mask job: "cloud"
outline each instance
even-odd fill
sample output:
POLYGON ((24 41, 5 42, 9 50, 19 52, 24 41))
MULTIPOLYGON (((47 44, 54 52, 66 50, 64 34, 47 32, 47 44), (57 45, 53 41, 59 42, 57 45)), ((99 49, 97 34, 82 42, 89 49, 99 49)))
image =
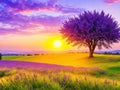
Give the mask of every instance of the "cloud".
POLYGON ((104 2, 108 4, 112 4, 115 3, 120 2, 120 0, 104 0, 104 2))
POLYGON ((83 11, 85 10, 82 8, 78 8, 68 7, 64 7, 60 5, 57 5, 55 6, 57 10, 62 12, 63 13, 77 13, 78 14, 82 12, 83 11))
POLYGON ((50 7, 54 7, 54 6, 57 2, 59 0, 49 0, 47 3, 48 6, 50 7))
POLYGON ((4 7, 2 8, 9 11, 13 10, 11 11, 16 11, 19 12, 17 11, 30 10, 36 10, 40 8, 42 9, 46 7, 46 4, 44 3, 39 2, 41 1, 33 0, 1 0, 0 2, 2 7, 4 7))
POLYGON ((80 13, 80 12, 84 10, 82 9, 70 7, 69 8, 58 4, 57 1, 59 0, 50 0, 46 2, 41 2, 41 0, 0 0, 0 34, 29 34, 42 33, 46 33, 50 31, 51 32, 55 32, 55 28, 57 32, 57 30, 58 28, 66 18, 67 17, 66 14, 80 13), (23 14, 23 13, 30 14, 27 12, 34 13, 37 11, 40 12, 41 10, 46 11, 52 11, 57 13, 59 12, 63 14, 61 15, 56 16, 42 15, 36 15, 38 16, 32 15, 28 16, 23 14), (44 30, 43 28, 44 26, 44 30))
POLYGON ((74 13, 79 12, 83 9, 77 9, 70 7, 72 8, 64 7, 61 5, 56 4, 58 0, 50 0, 45 3, 41 2, 39 1, 41 0, 0 0, 0 4, 1 10, 2 12, 2 8, 4 10, 16 12, 32 11, 36 10, 34 11, 39 10, 39 11, 42 10, 49 10, 47 11, 52 10, 64 13, 74 13))
POLYGON ((66 20, 65 19, 65 17, 63 16, 58 16, 56 17, 44 15, 36 16, 30 16, 32 17, 25 16, 18 14, 17 15, 15 14, 16 15, 8 13, 5 15, 6 14, 2 14, 0 17, 0 34, 34 34, 41 33, 45 33, 49 32, 50 29, 50 33, 53 29, 53 32, 55 32, 55 30, 56 29, 57 32, 58 28, 55 27, 61 26, 59 25, 63 22, 62 21, 66 20), (48 28, 46 27, 50 27, 48 28), (55 28, 54 30, 53 28, 55 28), (51 27, 51 30, 50 28, 51 27))

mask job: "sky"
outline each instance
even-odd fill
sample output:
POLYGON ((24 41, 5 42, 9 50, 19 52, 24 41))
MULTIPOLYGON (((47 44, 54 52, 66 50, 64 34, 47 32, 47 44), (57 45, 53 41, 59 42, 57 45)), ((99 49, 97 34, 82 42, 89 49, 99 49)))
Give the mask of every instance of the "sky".
MULTIPOLYGON (((100 11, 105 11, 105 13, 108 13, 113 16, 114 19, 120 23, 120 10, 119 12, 120 6, 120 0, 0 0, 0 52, 7 52, 9 51, 14 52, 21 51, 25 51, 29 52, 30 51, 35 52, 44 51, 48 52, 55 51, 62 51, 67 50, 65 51, 76 50, 80 49, 76 47, 70 47, 72 46, 66 44, 62 38, 60 33, 59 31, 62 26, 64 21, 81 13, 86 10, 93 11, 93 10, 100 11), (53 46, 53 42, 56 40, 60 40, 63 42, 64 46, 60 49, 59 48, 57 49, 53 46)), ((119 49, 120 43, 117 43, 112 45, 112 49, 119 49)))

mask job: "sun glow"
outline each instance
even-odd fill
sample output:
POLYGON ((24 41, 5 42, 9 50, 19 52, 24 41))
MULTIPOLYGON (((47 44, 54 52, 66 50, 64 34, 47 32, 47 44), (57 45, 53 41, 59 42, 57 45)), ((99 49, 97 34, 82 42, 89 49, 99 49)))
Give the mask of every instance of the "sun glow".
POLYGON ((55 40, 53 43, 54 47, 56 48, 60 48, 62 45, 62 41, 58 40, 55 40))
POLYGON ((66 51, 71 49, 71 45, 68 45, 66 41, 60 36, 62 35, 56 34, 56 36, 51 35, 51 38, 46 38, 46 41, 45 39, 43 45, 44 47, 43 48, 49 52, 50 51, 51 53, 51 51, 55 52, 59 52, 66 51))

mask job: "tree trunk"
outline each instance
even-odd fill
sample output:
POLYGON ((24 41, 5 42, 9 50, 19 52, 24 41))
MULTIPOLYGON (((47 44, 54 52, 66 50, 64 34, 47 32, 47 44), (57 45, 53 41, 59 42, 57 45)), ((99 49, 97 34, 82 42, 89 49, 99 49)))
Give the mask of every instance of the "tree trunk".
POLYGON ((93 39, 93 40, 88 41, 89 54, 89 58, 93 58, 94 57, 93 54, 97 44, 98 40, 93 39))
POLYGON ((96 45, 91 45, 89 48, 89 58, 93 58, 94 56, 93 55, 96 45))
POLYGON ((94 51, 93 50, 89 50, 89 58, 93 58, 94 57, 93 54, 94 51))

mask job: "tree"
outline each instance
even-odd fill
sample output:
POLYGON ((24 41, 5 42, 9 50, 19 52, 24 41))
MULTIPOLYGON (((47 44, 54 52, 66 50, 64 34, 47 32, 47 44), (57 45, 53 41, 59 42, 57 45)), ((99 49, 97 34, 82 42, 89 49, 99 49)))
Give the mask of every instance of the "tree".
POLYGON ((89 56, 90 58, 93 57, 94 49, 95 51, 95 49, 97 45, 100 50, 102 47, 109 48, 111 47, 111 43, 112 44, 119 41, 120 39, 120 28, 117 21, 114 20, 111 15, 107 14, 104 13, 104 11, 98 12, 94 11, 92 12, 88 11, 84 11, 83 13, 76 17, 72 18, 70 18, 64 22, 62 28, 60 30, 61 34, 62 32, 63 38, 65 38, 68 43, 68 44, 72 44, 74 46, 85 46, 89 48, 89 56))
POLYGON ((0 61, 2 58, 2 54, 0 52, 0 61))

